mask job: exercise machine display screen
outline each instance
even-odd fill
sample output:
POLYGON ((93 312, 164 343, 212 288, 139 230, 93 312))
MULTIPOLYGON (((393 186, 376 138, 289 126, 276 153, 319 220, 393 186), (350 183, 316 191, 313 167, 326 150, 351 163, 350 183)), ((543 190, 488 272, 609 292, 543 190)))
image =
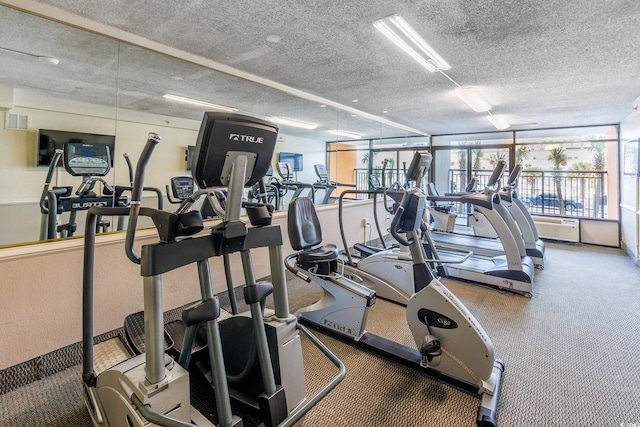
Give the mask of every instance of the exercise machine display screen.
POLYGON ((64 147, 64 165, 66 170, 73 176, 104 176, 110 171, 110 158, 109 147, 104 145, 96 145, 80 143, 67 143, 64 147))
POLYGON ((180 200, 185 200, 194 193, 195 189, 194 181, 192 177, 185 176, 181 177, 171 177, 171 184, 172 192, 174 197, 180 200))
POLYGON ((317 175, 320 179, 322 181, 326 181, 328 177, 328 173, 326 168, 325 166, 320 164, 315 164, 314 167, 317 175))

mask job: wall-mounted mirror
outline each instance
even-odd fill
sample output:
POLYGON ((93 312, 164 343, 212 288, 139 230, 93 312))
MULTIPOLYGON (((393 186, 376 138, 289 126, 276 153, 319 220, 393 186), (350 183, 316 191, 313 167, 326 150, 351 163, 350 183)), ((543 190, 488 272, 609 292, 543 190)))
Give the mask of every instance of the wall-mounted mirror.
MULTIPOLYGON (((189 175, 186 158, 188 147, 194 146, 203 112, 213 107, 185 103, 183 98, 231 107, 239 113, 265 117, 296 119, 310 125, 308 129, 282 123, 273 163, 278 161, 280 152, 302 155, 304 167, 295 173, 295 180, 311 183, 318 179, 313 165, 327 163, 326 141, 346 139, 335 131, 358 135, 352 139, 363 141, 376 138, 409 135, 407 131, 246 80, 179 59, 147 50, 6 7, 0 7, 0 106, 4 114, 4 124, 0 130, 0 246, 39 241, 42 235, 40 198, 47 173, 47 166, 37 166, 39 131, 48 130, 116 137, 112 154, 113 167, 102 179, 109 185, 129 186, 130 178, 124 154, 128 153, 134 167, 149 131, 157 132, 163 139, 151 162, 145 184, 160 190, 165 210, 172 210, 164 192, 172 177, 189 175)), ((72 187, 73 194, 84 180, 68 174, 63 167, 58 167, 52 177, 52 186, 72 187)), ((81 235, 84 224, 84 214, 78 211, 76 235, 81 235)), ((158 194, 145 192, 145 204, 157 204, 158 194)), ((107 218, 104 229, 117 230, 119 221, 107 218)), ((98 197, 104 194, 100 183, 93 190, 98 197)), ((64 225, 68 215, 61 215, 59 223, 64 225)), ((140 226, 151 225, 141 221, 140 226)))

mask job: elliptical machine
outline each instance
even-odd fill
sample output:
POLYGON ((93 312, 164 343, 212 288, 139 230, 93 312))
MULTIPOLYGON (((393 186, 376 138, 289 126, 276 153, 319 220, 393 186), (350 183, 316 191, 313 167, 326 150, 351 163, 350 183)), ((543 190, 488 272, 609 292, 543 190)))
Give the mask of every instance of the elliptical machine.
MULTIPOLYGON (((473 316, 455 296, 435 278, 426 263, 423 246, 418 237, 426 207, 425 195, 417 188, 410 188, 405 193, 391 224, 391 232, 399 243, 410 248, 416 290, 408 301, 406 312, 407 321, 417 347, 410 348, 365 331, 369 309, 376 301, 375 292, 339 274, 338 248, 334 245, 321 246, 322 236, 319 222, 313 205, 307 198, 294 199, 288 209, 288 227, 291 244, 297 252, 288 256, 285 262, 288 269, 306 282, 314 282, 325 290, 323 298, 312 305, 302 309, 297 313, 301 321, 351 340, 368 349, 426 372, 479 395, 481 400, 477 416, 477 426, 496 426, 495 416, 505 364, 494 357, 494 348, 489 337, 473 316)), ((408 174, 410 180, 419 182, 431 163, 431 155, 418 152, 419 157, 408 174)))
POLYGON ((197 330, 202 326, 206 334, 210 383, 213 387, 219 427, 239 427, 243 422, 231 412, 230 396, 236 394, 229 389, 226 351, 235 344, 235 357, 245 361, 247 348, 238 348, 236 341, 246 334, 253 338, 256 353, 255 364, 247 365, 252 376, 243 380, 255 383, 251 391, 260 390, 256 397, 265 426, 292 426, 336 385, 345 375, 344 365, 312 335, 307 335, 340 369, 340 373, 328 384, 311 397, 305 399, 301 349, 298 332, 308 333, 288 311, 288 300, 282 260, 282 234, 279 226, 264 223, 257 227, 249 227, 239 219, 243 187, 261 179, 272 156, 278 128, 269 122, 241 115, 205 113, 196 148, 194 177, 199 187, 229 186, 229 203, 223 222, 213 227, 210 234, 190 237, 204 229, 200 212, 184 209, 171 213, 140 206, 145 167, 160 137, 151 133, 138 164, 130 209, 96 207, 89 210, 85 234, 85 251, 83 281, 83 376, 89 412, 95 426, 140 427, 150 424, 171 427, 213 426, 211 422, 190 406, 189 379, 190 357, 197 330), (128 258, 141 266, 141 274, 144 278, 144 353, 133 357, 124 342, 118 338, 93 346, 93 274, 96 219, 98 215, 129 215, 125 248, 128 258), (162 274, 193 263, 197 264, 203 301, 184 311, 185 337, 177 364, 164 353, 164 332, 162 301, 162 274), (244 316, 223 316, 217 298, 213 295, 208 258, 240 251, 246 280, 245 299, 252 313, 244 316), (139 215, 152 217, 161 242, 143 246, 140 257, 133 250, 137 219, 139 215), (273 284, 259 284, 254 280, 250 249, 268 246, 273 284), (230 339, 223 339, 218 319, 222 316, 225 323, 245 325, 248 318, 252 329, 240 327, 230 339), (275 313, 265 321, 262 314, 264 298, 271 293, 274 297, 275 313), (275 331, 275 338, 265 330, 275 331))
MULTIPOLYGON (((102 178, 110 171, 111 154, 107 146, 99 144, 91 144, 79 142, 67 142, 64 146, 64 150, 56 149, 48 170, 40 200, 40 208, 42 216, 40 231, 40 240, 47 240, 74 236, 77 227, 76 220, 77 212, 87 210, 93 206, 111 207, 116 206, 126 206, 128 200, 115 193, 113 187, 102 178), (54 173, 60 160, 64 156, 64 169, 72 176, 82 177, 82 183, 74 194, 72 186, 51 186, 54 173), (69 212, 68 220, 62 224, 58 224, 59 215, 69 212), (93 191, 98 182, 102 187, 102 195, 98 195, 93 191)), ((109 221, 100 219, 96 225, 98 231, 107 232, 110 225, 109 221)))

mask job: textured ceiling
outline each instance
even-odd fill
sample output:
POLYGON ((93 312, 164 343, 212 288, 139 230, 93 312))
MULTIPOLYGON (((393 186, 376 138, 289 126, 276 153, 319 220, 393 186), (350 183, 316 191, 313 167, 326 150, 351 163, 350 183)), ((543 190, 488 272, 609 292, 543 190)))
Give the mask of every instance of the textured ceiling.
MULTIPOLYGON (((285 1, 279 0, 220 1, 192 0, 158 2, 119 0, 39 0, 32 3, 51 6, 270 80, 431 134, 495 130, 482 113, 473 112, 455 96, 453 83, 438 73, 428 73, 387 41, 374 28, 371 22, 394 13, 402 15, 452 67, 447 73, 460 84, 476 86, 493 106, 492 114, 503 115, 515 129, 532 129, 529 125, 536 122, 538 128, 619 122, 631 112, 633 102, 640 94, 640 2, 636 0, 611 0, 604 2, 589 0, 437 0, 407 1, 357 0, 345 2, 314 0, 285 1), (268 42, 267 36, 280 36, 280 43, 268 42)), ((91 101, 115 95, 114 84, 119 84, 118 102, 122 107, 198 119, 202 110, 167 105, 160 96, 168 90, 217 103, 237 106, 257 114, 284 115, 322 124, 326 128, 336 126, 365 133, 370 136, 407 134, 398 130, 299 99, 272 89, 133 47, 123 46, 118 67, 117 43, 91 34, 77 37, 79 31, 42 20, 34 29, 3 10, 0 46, 21 45, 18 50, 41 48, 44 54, 75 62, 79 69, 43 80, 42 89, 58 87, 61 92, 76 91, 79 98, 87 85, 94 85, 91 101), (63 56, 74 51, 82 53, 83 58, 63 56), (114 81, 113 68, 119 70, 118 82, 114 81), (183 81, 169 79, 178 75, 183 81)), ((14 75, 17 58, 0 51, 0 75, 14 75)))

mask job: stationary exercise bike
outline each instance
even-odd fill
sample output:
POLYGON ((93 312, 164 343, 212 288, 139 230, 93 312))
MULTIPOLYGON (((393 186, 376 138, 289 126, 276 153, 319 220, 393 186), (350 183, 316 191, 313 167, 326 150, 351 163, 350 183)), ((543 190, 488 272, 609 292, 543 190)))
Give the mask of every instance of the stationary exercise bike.
MULTIPOLYGON (((477 426, 496 426, 495 416, 504 368, 503 363, 495 358, 493 345, 483 328, 455 295, 436 279, 425 262, 424 250, 418 236, 426 206, 425 195, 417 188, 411 188, 406 191, 391 224, 391 232, 397 241, 410 249, 413 265, 415 291, 408 301, 406 312, 407 322, 415 341, 416 347, 410 348, 366 331, 366 324, 369 308, 377 301, 375 292, 341 275, 337 247, 333 245, 321 246, 322 230, 313 205, 309 199, 299 198, 291 202, 288 213, 288 228, 291 245, 297 251, 286 258, 285 264, 289 270, 307 282, 314 282, 324 289, 323 299, 298 311, 300 321, 331 332, 392 359, 397 360, 480 395, 481 401, 477 415, 477 426)), ((420 156, 409 176, 410 180, 418 182, 431 163, 431 155, 420 156)))
MULTIPOLYGON (((381 231, 377 213, 378 203, 373 203, 373 215, 379 239, 383 248, 357 243, 352 247, 361 254, 358 258, 352 254, 346 236, 343 214, 344 196, 348 194, 363 194, 372 195, 376 198, 381 193, 384 199, 388 196, 393 200, 395 207, 388 213, 395 213, 404 194, 405 189, 389 190, 380 188, 376 190, 346 190, 340 196, 338 205, 339 213, 339 227, 344 249, 344 276, 375 291, 378 297, 406 306, 411 297, 416 291, 413 272, 413 261, 409 248, 401 245, 394 245, 388 248, 381 231)), ((473 251, 467 251, 463 256, 452 259, 444 259, 440 257, 430 236, 426 230, 428 226, 425 220, 420 227, 426 231, 420 237, 425 253, 425 261, 435 278, 447 275, 444 265, 454 263, 463 263, 472 255, 473 251)), ((405 174, 414 173, 416 167, 420 165, 421 159, 431 158, 431 154, 426 151, 418 151, 405 174)))

